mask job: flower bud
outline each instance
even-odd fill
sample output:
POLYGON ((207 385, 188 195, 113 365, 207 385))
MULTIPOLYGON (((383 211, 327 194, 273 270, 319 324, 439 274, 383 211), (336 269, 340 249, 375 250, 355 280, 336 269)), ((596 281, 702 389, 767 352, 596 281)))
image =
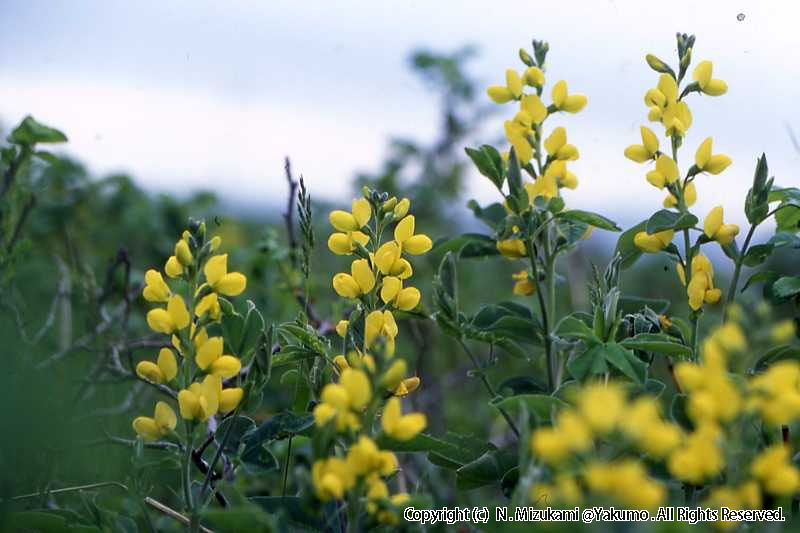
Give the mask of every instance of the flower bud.
POLYGON ((519 52, 519 56, 522 62, 526 65, 530 67, 535 65, 535 63, 532 57, 522 48, 520 48, 519 52))
POLYGON ((188 244, 185 240, 181 239, 176 243, 174 251, 175 256, 180 264, 183 266, 187 266, 192 263, 193 257, 188 244))

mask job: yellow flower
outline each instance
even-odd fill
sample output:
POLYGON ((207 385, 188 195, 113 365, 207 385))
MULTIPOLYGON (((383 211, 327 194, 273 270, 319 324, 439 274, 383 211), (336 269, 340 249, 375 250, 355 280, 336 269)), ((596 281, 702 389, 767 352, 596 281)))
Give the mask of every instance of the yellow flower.
POLYGON ((340 320, 337 324, 335 328, 336 331, 339 336, 343 338, 345 337, 347 329, 349 325, 349 321, 345 320, 340 320))
POLYGON ((389 436, 396 440, 403 441, 407 441, 412 439, 426 427, 427 423, 425 415, 421 413, 412 413, 405 415, 402 414, 401 400, 395 397, 391 397, 387 402, 384 408, 381 422, 384 432, 389 436))
POLYGON ((510 144, 512 145, 517 156, 518 161, 523 165, 527 164, 533 157, 533 148, 529 140, 529 136, 533 135, 533 131, 530 127, 530 115, 523 111, 516 116, 514 121, 504 121, 504 127, 505 135, 510 144), (529 120, 527 125, 520 123, 525 119, 529 120))
POLYGON ((531 66, 526 69, 523 75, 523 80, 525 84, 534 87, 540 87, 544 85, 545 79, 543 71, 539 68, 535 66, 531 66))
POLYGON ((361 295, 369 293, 374 287, 376 282, 375 276, 369 263, 366 259, 357 259, 351 263, 351 274, 339 273, 335 275, 332 282, 334 290, 342 297, 355 299, 361 295))
POLYGON ((230 388, 226 388, 221 391, 219 399, 219 404, 218 411, 223 415, 234 410, 240 403, 244 395, 244 389, 237 387, 230 388))
POLYGON ((561 80, 554 85, 551 94, 553 103, 557 109, 572 113, 578 112, 586 106, 587 102, 587 98, 585 95, 576 93, 569 95, 567 85, 565 81, 561 80))
POLYGON ((167 302, 171 294, 170 288, 165 282, 160 272, 153 269, 151 269, 146 272, 145 277, 146 286, 143 290, 144 299, 150 302, 167 302))
POLYGON ((195 361, 199 368, 211 374, 216 375, 224 379, 238 375, 241 369, 241 363, 239 359, 231 355, 223 355, 224 342, 222 337, 210 337, 206 342, 199 346, 195 357, 195 361))
POLYGON ((153 331, 169 334, 188 326, 191 320, 190 316, 183 299, 180 295, 174 295, 169 298, 166 309, 160 308, 153 309, 148 312, 146 317, 148 325, 153 331))
POLYGON ((409 287, 403 288, 403 283, 400 278, 393 276, 385 276, 383 280, 380 294, 381 298, 384 303, 390 303, 399 309, 408 311, 416 307, 420 300, 421 296, 420 291, 414 287, 409 287))
POLYGON ((219 410, 220 396, 222 392, 222 384, 219 376, 208 374, 201 383, 196 382, 191 384, 189 388, 181 390, 178 394, 178 400, 181 417, 187 420, 194 420, 205 421, 216 414, 219 410))
POLYGON ((410 201, 408 198, 404 198, 395 205, 393 209, 393 213, 395 220, 400 220, 404 218, 407 214, 409 210, 410 206, 410 201))
POLYGON ((528 95, 524 95, 521 99, 520 104, 520 111, 527 113, 531 123, 534 124, 539 124, 548 116, 547 108, 541 100, 539 96, 535 94, 528 95))
POLYGON ((663 189, 666 185, 671 184, 678 180, 679 176, 679 170, 674 160, 667 155, 661 154, 656 160, 656 168, 646 174, 647 181, 659 189, 663 189))
POLYGON ((674 78, 667 74, 661 74, 657 87, 649 90, 645 95, 645 103, 649 107, 648 120, 653 121, 661 121, 666 130, 666 135, 675 135, 682 136, 690 126, 692 121, 692 116, 687 104, 683 101, 678 101, 678 87, 674 78))
POLYGON ((398 464, 396 457, 393 453, 386 451, 381 451, 372 439, 362 434, 356 443, 352 445, 348 451, 346 459, 347 464, 350 469, 355 475, 364 476, 375 473, 385 476, 391 475, 397 470, 398 464))
POLYGON ((555 465, 566 459, 570 454, 567 438, 564 434, 552 428, 544 428, 536 429, 531 438, 531 449, 532 453, 546 463, 551 465, 555 465))
POLYGON ((211 252, 213 252, 217 250, 220 246, 222 242, 222 241, 221 237, 217 236, 215 236, 209 240, 209 248, 211 252))
POLYGON ((413 392, 419 388, 421 381, 419 377, 414 376, 409 378, 403 379, 398 385, 393 392, 394 396, 402 397, 407 395, 413 392))
POLYGON ((661 416, 658 402, 652 397, 643 396, 634 401, 630 406, 627 415, 622 419, 621 426, 622 430, 632 438, 643 451, 657 458, 663 458, 679 445, 681 440, 681 433, 678 427, 663 420, 661 416))
MULTIPOLYGON (((721 290, 714 287, 713 279, 714 275, 712 265, 705 255, 698 253, 692 260, 692 276, 687 287, 687 295, 689 299, 689 305, 694 310, 698 310, 705 303, 713 304, 718 302, 721 297, 721 290)), ((685 281, 683 267, 680 267, 678 273, 684 285, 685 281)))
POLYGON ((372 397, 370 381, 366 373, 359 369, 345 368, 341 373, 339 383, 330 383, 322 389, 321 398, 322 402, 315 407, 313 414, 317 425, 323 425, 335 419, 337 431, 343 431, 347 429, 357 429, 361 425, 356 413, 364 409, 372 397))
POLYGON ((800 417, 800 365, 794 361, 779 361, 770 366, 766 371, 752 378, 749 383, 748 387, 751 392, 751 397, 748 402, 749 408, 758 412, 767 423, 774 426, 787 425, 800 417))
POLYGON ((217 293, 213 292, 203 297, 198 303, 195 308, 195 312, 196 316, 201 317, 207 313, 212 320, 219 320, 221 313, 221 309, 217 293))
POLYGON ((674 230, 667 230, 651 234, 644 232, 638 232, 634 237, 634 244, 643 251, 649 253, 656 253, 667 247, 672 241, 674 234, 674 230))
POLYGON ((359 230, 368 223, 371 217, 371 207, 368 201, 364 198, 352 200, 351 208, 352 212, 350 213, 340 210, 332 211, 329 216, 329 221, 338 231, 347 233, 350 232, 355 232, 359 230))
POLYGON ((328 248, 337 255, 348 255, 353 253, 357 247, 358 244, 365 246, 369 241, 369 236, 359 231, 351 231, 344 233, 335 233, 331 234, 328 240, 328 248))
POLYGON ((771 494, 782 496, 794 494, 800 486, 800 471, 790 463, 789 448, 782 444, 776 444, 766 449, 756 458, 751 466, 751 473, 762 482, 765 491, 771 494))
POLYGON ((702 171, 708 172, 713 175, 717 175, 727 168, 731 163, 731 159, 728 155, 720 154, 712 155, 712 138, 708 137, 701 144, 696 151, 695 160, 695 165, 702 171))
POLYGON ((674 451, 669 457, 668 466, 670 473, 677 478, 695 485, 700 485, 707 479, 717 475, 724 466, 724 458, 717 443, 720 437, 720 429, 712 424, 703 424, 687 437, 685 444, 674 451))
POLYGON ((640 130, 642 141, 641 145, 634 144, 627 147, 624 152, 625 157, 638 163, 642 163, 655 158, 659 148, 659 141, 655 134, 647 127, 641 125, 640 130))
POLYGON ((725 81, 718 79, 712 79, 713 65, 711 61, 706 60, 699 63, 695 68, 693 72, 693 78, 698 84, 702 92, 708 95, 715 96, 719 96, 725 94, 727 91, 727 85, 725 81))
POLYGON ((177 361, 171 349, 165 347, 160 350, 156 364, 149 361, 142 361, 137 364, 136 369, 137 376, 157 384, 165 383, 170 381, 176 377, 177 373, 177 361))
POLYGON ((391 391, 397 388, 404 378, 405 378, 407 367, 405 360, 401 359, 395 359, 381 378, 381 385, 385 387, 386 389, 391 391))
POLYGON ((169 257, 165 265, 165 271, 169 277, 173 278, 177 278, 183 274, 183 267, 174 255, 169 257))
POLYGON ((390 241, 383 244, 374 255, 374 262, 382 274, 387 275, 395 276, 401 279, 406 279, 412 275, 412 269, 410 263, 405 259, 401 257, 401 248, 397 242, 390 241))
MULTIPOLYGON (((684 193, 684 200, 688 208, 696 204, 697 196, 696 188, 694 182, 690 182, 685 186, 684 193)), ((678 205, 678 199, 671 193, 669 193, 663 202, 663 206, 666 208, 671 208, 678 205)))
POLYGON ((345 460, 337 457, 331 457, 324 460, 319 460, 314 463, 312 467, 312 480, 317 497, 324 502, 333 499, 343 499, 346 491, 353 487, 355 480, 355 476, 347 464, 345 460))
POLYGON ((185 267, 191 264, 193 260, 193 257, 189 247, 188 242, 184 239, 180 239, 176 244, 174 250, 174 255, 177 259, 180 264, 185 267))
POLYGON ((710 211, 704 221, 704 233, 711 239, 717 240, 723 246, 731 243, 739 232, 739 227, 734 224, 723 224, 723 206, 717 206, 710 211))
POLYGON ((487 92, 492 101, 499 104, 505 103, 513 99, 519 99, 522 95, 523 83, 518 73, 512 69, 506 69, 506 85, 504 86, 494 85, 489 87, 487 92))
POLYGON ((792 340, 796 334, 796 328, 793 320, 787 319, 776 323, 772 328, 770 334, 771 339, 776 343, 786 343, 792 340))
POLYGON ((515 281, 512 291, 515 295, 525 296, 533 294, 535 291, 536 287, 531 279, 527 270, 521 270, 516 273, 512 274, 512 277, 515 281))
POLYGON ((147 417, 139 417, 135 418, 132 424, 134 431, 146 441, 154 441, 174 430, 177 424, 177 418, 175 413, 169 405, 163 401, 159 401, 156 405, 153 418, 147 417))
POLYGON ((240 294, 245 290, 247 278, 242 274, 238 272, 227 273, 227 254, 219 254, 211 257, 206 263, 204 267, 204 272, 208 284, 214 291, 229 296, 236 296, 240 294))
POLYGON ((558 180, 567 176, 565 161, 557 160, 550 163, 543 174, 537 177, 533 183, 525 183, 524 186, 527 192, 531 205, 537 196, 541 196, 548 199, 558 196, 558 180))
POLYGON ((415 217, 412 215, 408 215, 399 222, 395 228, 394 233, 395 240, 400 246, 401 250, 409 254, 414 255, 424 254, 432 248, 432 242, 430 238, 423 234, 414 234, 415 230, 415 217))
POLYGON ((545 148, 550 157, 559 160, 577 160, 579 157, 579 152, 575 146, 567 143, 566 130, 562 127, 556 127, 549 137, 544 142, 545 148))
POLYGON ((620 420, 623 415, 625 404, 625 398, 623 390, 619 385, 612 383, 605 384, 596 383, 586 386, 578 395, 576 403, 581 415, 595 432, 602 434, 612 431, 620 420))
POLYGON ((524 241, 515 237, 514 239, 501 240, 496 242, 496 247, 502 256, 508 259, 516 259, 526 257, 527 253, 524 241))
POLYGON ((629 508, 654 510, 662 504, 668 495, 665 487, 660 483, 650 478, 641 462, 633 459, 627 459, 610 463, 595 461, 587 465, 584 476, 587 486, 593 491, 620 502, 629 508))

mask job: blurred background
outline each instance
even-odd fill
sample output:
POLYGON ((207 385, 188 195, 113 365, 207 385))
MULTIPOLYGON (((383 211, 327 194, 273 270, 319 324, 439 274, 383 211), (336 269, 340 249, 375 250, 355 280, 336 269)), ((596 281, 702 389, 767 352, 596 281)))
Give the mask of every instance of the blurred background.
MULTIPOLYGON (((338 320, 344 310, 330 287, 330 277, 348 264, 326 250, 328 209, 348 205, 363 184, 411 198, 418 228, 436 240, 467 231, 489 233, 465 206, 471 198, 484 205, 498 200, 491 183, 473 170, 462 149, 484 143, 502 144, 502 122, 512 111, 487 100, 485 86, 503 82, 505 68, 523 69, 516 52, 534 38, 550 41, 547 78, 568 80, 570 91, 586 93, 590 103, 580 115, 556 116, 552 125, 565 125, 582 158, 571 166, 581 182, 577 190, 564 192, 567 206, 600 212, 627 229, 661 207, 663 194, 644 181, 644 168, 622 157, 625 146, 640 142, 639 125, 647 123, 643 94, 658 81, 643 59, 647 52, 675 64, 675 31, 697 34, 692 60, 713 59, 715 76, 727 81, 730 91, 721 98, 691 97, 694 120, 681 154, 686 161, 706 136, 713 136, 715 152, 730 154, 734 164, 721 175, 699 177, 696 214, 724 204, 726 220, 747 227, 742 205, 758 156, 765 151, 777 185, 797 185, 800 126, 798 94, 800 36, 795 30, 800 3, 674 2, 660 8, 636 1, 556 2, 419 2, 89 2, 0 0, 0 132, 4 136, 27 114, 66 133, 70 142, 46 147, 61 157, 55 164, 30 166, 2 212, 25 217, 24 231, 6 251, 0 281, 0 338, 4 338, 7 371, 0 374, 0 419, 4 423, 0 457, 0 497, 101 480, 120 480, 168 502, 174 467, 148 452, 146 462, 130 463, 131 418, 153 408, 154 395, 131 375, 136 361, 154 356, 153 340, 143 320, 147 307, 139 296, 144 270, 162 265, 190 216, 207 219, 211 233, 222 235, 231 265, 249 275, 248 294, 270 323, 294 319, 301 310, 296 301, 298 280, 283 218, 289 190, 283 158, 291 157, 294 180, 302 175, 314 201, 316 240, 309 290, 321 322, 338 320)), ((429 321, 407 319, 398 348, 424 383, 410 402, 428 415, 433 435, 451 428, 503 445, 504 426, 486 402, 464 354, 429 321)), ((617 236, 598 231, 562 263, 559 303, 563 311, 587 308, 586 288, 592 263, 605 266, 617 236)), ((473 313, 480 302, 512 299, 510 274, 522 266, 494 259, 458 263, 464 308, 473 313)), ((623 275, 624 292, 671 301, 670 314, 686 311, 684 294, 667 259, 650 257, 623 275)), ((404 465, 410 479, 442 506, 502 498, 496 487, 456 494, 450 473, 411 456, 404 465)), ((414 262, 415 282, 423 291, 423 311, 432 311, 429 284, 442 256, 434 252, 414 262)), ((237 488, 247 495, 269 495, 281 472, 271 471, 237 478, 237 488)), ((277 376, 260 405, 259 421, 293 406, 277 376)), ((503 356, 491 371, 497 383, 531 366, 526 361, 503 356)), ((98 508, 136 514, 114 490, 100 494, 98 508)), ((779 256, 768 265, 774 271, 796 273, 796 265, 779 256)), ((718 285, 725 287, 726 266, 716 245, 709 255, 720 260, 718 285)), ((298 445, 296 476, 305 476, 303 447, 298 445)), ((285 442, 276 442, 271 453, 283 458, 285 442)), ((767 222, 758 235, 772 232, 767 222)))

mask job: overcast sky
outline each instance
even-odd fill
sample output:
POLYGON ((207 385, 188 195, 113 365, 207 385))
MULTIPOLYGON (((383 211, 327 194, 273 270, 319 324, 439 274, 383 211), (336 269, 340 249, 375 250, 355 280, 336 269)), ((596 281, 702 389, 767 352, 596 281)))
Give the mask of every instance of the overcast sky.
MULTIPOLYGON (((407 68, 408 53, 418 45, 450 50, 471 42, 481 51, 470 72, 485 84, 501 82, 505 67, 522 67, 515 55, 534 37, 550 41, 548 81, 567 79, 570 89, 589 95, 586 111, 552 121, 568 126, 569 140, 580 148, 581 159, 572 166, 581 181, 579 190, 567 193, 569 205, 599 210, 626 223, 659 206, 664 194, 644 182, 645 168, 623 158, 624 146, 639 141, 638 126, 647 122, 642 94, 658 80, 642 59, 648 51, 674 63, 675 31, 696 33, 695 60, 713 59, 715 76, 728 81, 730 93, 720 98, 690 98, 694 119, 682 155, 687 162, 705 136, 714 136, 714 149, 731 155, 734 165, 722 175, 698 179, 699 213, 723 203, 732 220, 742 221, 741 204, 758 155, 765 150, 778 183, 798 185, 797 169, 800 158, 786 130, 791 126, 800 134, 799 2, 706 1, 696 2, 587 1, 583 2, 354 1, 153 2, 0 0, 0 120, 7 128, 27 113, 64 130, 71 139, 65 150, 87 163, 92 172, 127 171, 152 190, 182 191, 197 187, 211 188, 230 201, 261 203, 283 195, 282 156, 289 154, 317 197, 345 199, 354 171, 374 169, 383 157, 388 135, 406 135, 429 140, 437 128, 436 102, 407 68)), ((495 198, 488 183, 476 175, 469 180, 470 196, 487 201, 495 198)))

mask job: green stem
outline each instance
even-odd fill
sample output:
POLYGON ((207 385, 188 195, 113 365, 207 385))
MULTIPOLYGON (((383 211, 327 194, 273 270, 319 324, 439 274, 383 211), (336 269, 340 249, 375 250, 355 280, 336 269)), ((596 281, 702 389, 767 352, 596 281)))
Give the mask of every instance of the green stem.
POLYGON ((551 334, 550 327, 554 326, 557 321, 556 297, 555 286, 555 263, 556 257, 552 254, 551 247, 551 233, 549 229, 544 236, 544 249, 546 265, 545 274, 545 285, 547 293, 547 307, 550 321, 548 325, 545 329, 548 363, 548 371, 551 375, 551 391, 555 392, 560 384, 556 371, 558 363, 558 353, 554 348, 551 339, 551 334))
MULTIPOLYGON (((548 308, 541 290, 537 286, 536 291, 544 333, 544 338, 549 390, 553 393, 556 389, 555 362, 552 356, 552 344, 550 336, 549 317, 548 308)), ((533 241, 529 245, 529 258, 534 276, 538 283, 539 275, 539 267, 533 241)))
POLYGON ((735 300, 738 282, 740 275, 744 257, 747 251, 757 225, 751 225, 740 252, 735 262, 735 266, 733 276, 727 293, 725 296, 725 301, 722 308, 722 320, 725 321, 726 313, 728 306, 735 300))
POLYGON ((693 353, 693 357, 695 362, 697 362, 699 358, 698 355, 698 336, 700 313, 698 312, 692 312, 690 320, 692 328, 692 340, 691 338, 693 353))
MULTIPOLYGON (((487 377, 484 370, 474 354, 469 349, 462 339, 459 338, 458 341, 463 350, 465 351, 471 360, 476 371, 479 372, 481 380, 492 399, 496 399, 497 395, 496 391, 487 377)), ((515 435, 518 439, 520 437, 520 433, 513 420, 506 410, 503 407, 495 406, 504 418, 515 435)))
POLYGON ((288 441, 288 446, 283 476, 282 486, 282 490, 281 495, 285 497, 288 476, 288 472, 291 459, 292 449, 292 442, 294 436, 290 435, 288 441))
POLYGON ((192 422, 187 420, 185 423, 186 435, 184 461, 182 472, 183 472, 183 476, 182 480, 185 504, 186 508, 191 516, 194 516, 194 504, 191 492, 191 481, 192 453, 194 442, 194 437, 193 433, 192 422))

